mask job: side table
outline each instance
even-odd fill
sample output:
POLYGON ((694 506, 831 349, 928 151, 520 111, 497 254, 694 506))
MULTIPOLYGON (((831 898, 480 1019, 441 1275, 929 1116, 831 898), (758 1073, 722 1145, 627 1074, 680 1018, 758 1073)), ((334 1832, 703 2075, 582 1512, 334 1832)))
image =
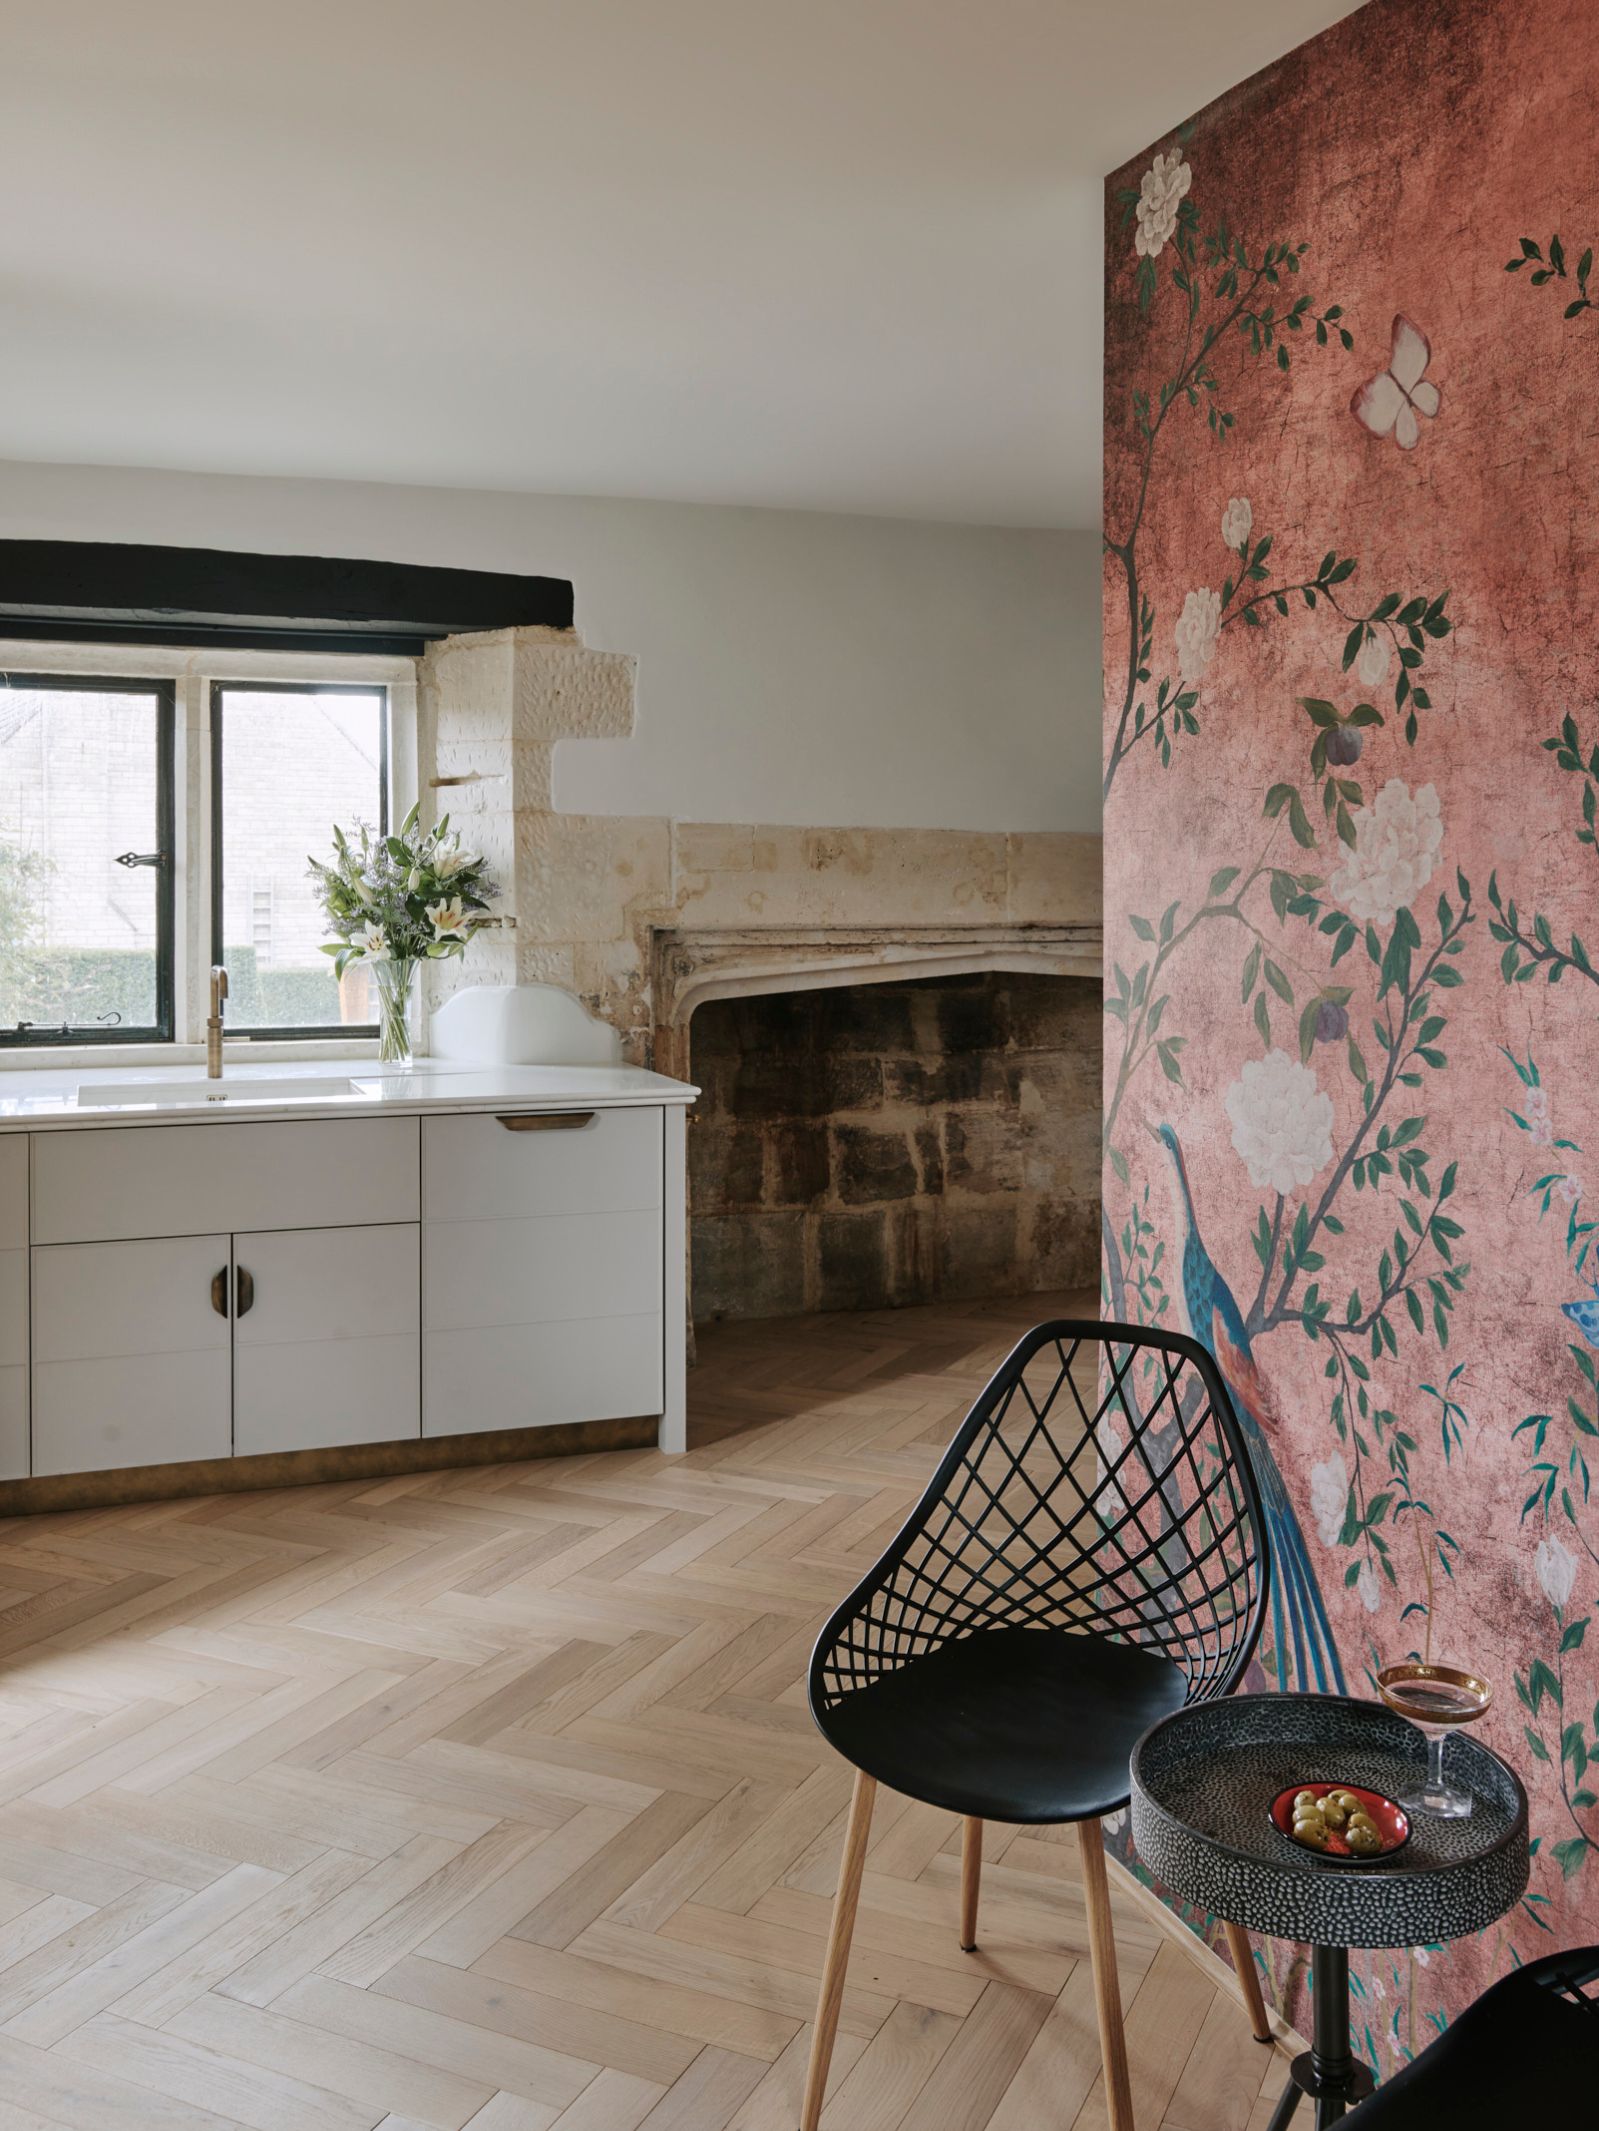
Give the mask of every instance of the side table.
POLYGON ((1315 2100, 1318 2131, 1374 2089, 1372 2073, 1351 2053, 1347 1950, 1405 1947, 1478 1933, 1511 1908, 1525 1890, 1529 1869, 1527 1799, 1519 1778, 1495 1753, 1460 1734, 1449 1747, 1451 1780, 1472 1792, 1473 1813, 1456 1821, 1415 1814, 1409 1843, 1389 1859, 1337 1866, 1293 1844, 1269 1820, 1271 1800, 1289 1785, 1351 1783, 1395 1796, 1417 1789, 1427 1759, 1423 1734, 1381 1704, 1344 1697, 1264 1694, 1190 1705, 1151 1727, 1133 1751, 1130 1820, 1137 1853, 1153 1875, 1180 1898, 1250 1931, 1312 1947, 1313 2047, 1297 2059, 1270 2131, 1287 2125, 1303 2092, 1315 2100))

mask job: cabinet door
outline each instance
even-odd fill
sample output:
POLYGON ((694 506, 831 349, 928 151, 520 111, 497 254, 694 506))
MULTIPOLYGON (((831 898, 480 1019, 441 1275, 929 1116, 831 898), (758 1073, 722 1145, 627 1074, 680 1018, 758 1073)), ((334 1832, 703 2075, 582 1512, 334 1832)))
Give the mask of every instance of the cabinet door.
POLYGON ((0 1134, 0 1250, 26 1248, 29 1240, 29 1140, 25 1134, 0 1134))
POLYGON ((416 1438, 420 1432, 420 1258, 418 1226, 414 1223, 236 1235, 235 1262, 234 1450, 240 1455, 416 1438))
POLYGON ((662 1404, 662 1128, 659 1108, 602 1111, 581 1122, 516 1113, 423 1119, 424 1434, 428 1437, 657 1414, 662 1404))
POLYGON ((214 1305, 213 1281, 230 1263, 226 1234, 179 1239, 36 1248, 32 1253, 33 1389, 33 1473, 54 1474, 226 1457, 231 1453, 230 1324, 214 1305))
POLYGON ((24 1248, 0 1250, 0 1480, 24 1477, 29 1473, 28 1306, 28 1251, 24 1248))

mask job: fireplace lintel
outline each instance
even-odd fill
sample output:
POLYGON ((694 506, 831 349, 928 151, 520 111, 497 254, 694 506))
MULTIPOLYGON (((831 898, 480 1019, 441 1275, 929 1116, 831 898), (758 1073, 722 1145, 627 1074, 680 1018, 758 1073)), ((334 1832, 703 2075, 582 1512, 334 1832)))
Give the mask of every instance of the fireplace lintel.
POLYGON ((655 1058, 658 1070, 688 1078, 690 1021, 697 1006, 711 999, 996 971, 1101 978, 1103 943, 1100 923, 986 922, 970 923, 758 927, 656 925, 650 928, 650 965, 655 1016, 655 1058))

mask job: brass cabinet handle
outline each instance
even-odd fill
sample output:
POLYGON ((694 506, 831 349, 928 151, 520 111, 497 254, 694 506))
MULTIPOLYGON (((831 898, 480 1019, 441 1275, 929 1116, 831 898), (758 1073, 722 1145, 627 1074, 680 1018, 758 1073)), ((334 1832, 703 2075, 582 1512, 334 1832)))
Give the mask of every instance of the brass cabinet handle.
POLYGON ((500 1115, 497 1121, 507 1130, 517 1132, 578 1129, 591 1123, 595 1115, 594 1111, 563 1111, 559 1112, 500 1115))
POLYGON ((236 1315, 241 1318, 252 1309, 254 1301, 254 1287, 253 1276, 246 1268, 240 1267, 236 1269, 236 1315))
POLYGON ((211 1304, 215 1312, 225 1318, 229 1315, 228 1298, 228 1286, 229 1276, 227 1268, 223 1268, 214 1275, 211 1284, 211 1304))

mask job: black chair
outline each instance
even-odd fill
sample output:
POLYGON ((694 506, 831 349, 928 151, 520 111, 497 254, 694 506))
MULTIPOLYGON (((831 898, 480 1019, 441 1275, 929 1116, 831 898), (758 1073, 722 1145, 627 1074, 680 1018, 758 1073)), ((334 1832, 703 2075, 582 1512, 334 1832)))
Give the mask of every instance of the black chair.
MULTIPOLYGON (((857 1771, 812 2040, 801 2131, 818 2131, 878 1783, 963 1816, 961 1948, 974 1951, 983 1821, 1078 1825, 1111 2131, 1133 2130, 1100 1819, 1128 1804, 1130 1749, 1148 1726, 1188 1701, 1227 1694, 1242 1675, 1260 1631, 1268 1579, 1267 1546, 1253 1471, 1229 1398, 1208 1354, 1190 1338, 1112 1323, 1055 1321, 1026 1334, 979 1397, 901 1533, 823 1628, 810 1665, 809 1698, 816 1725, 857 1771)), ((1257 2035, 1270 2039, 1245 1934, 1227 1929, 1257 2035)))
POLYGON ((1364 2131, 1427 2131, 1444 2124, 1452 2131, 1505 2131, 1519 2122, 1563 2127, 1595 2122, 1599 2105, 1599 1945, 1549 1954, 1501 1979, 1465 2010, 1436 2040, 1359 2105, 1352 2119, 1364 2131))

